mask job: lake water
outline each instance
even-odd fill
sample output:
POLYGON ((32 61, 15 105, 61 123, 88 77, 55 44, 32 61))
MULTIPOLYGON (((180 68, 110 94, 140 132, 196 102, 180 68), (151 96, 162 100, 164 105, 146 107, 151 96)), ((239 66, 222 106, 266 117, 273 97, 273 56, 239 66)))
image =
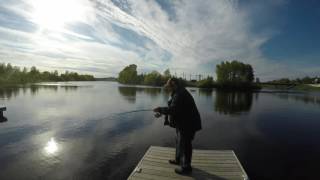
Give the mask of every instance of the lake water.
MULTIPOLYGON (((163 119, 155 119, 152 112, 121 113, 141 109, 148 109, 158 106, 165 106, 169 95, 160 88, 144 87, 131 87, 120 85, 114 82, 72 82, 56 84, 46 84, 24 88, 0 88, 0 103, 8 107, 5 113, 7 121, 0 123, 0 179, 107 179, 126 179, 150 145, 167 146, 174 146, 175 130, 163 125, 163 119)), ((195 100, 202 118, 203 130, 196 134, 194 142, 194 148, 201 149, 230 149, 234 150, 251 179, 255 180, 274 179, 319 179, 320 145, 320 97, 318 93, 281 92, 265 91, 258 93, 224 92, 188 88, 195 100)))

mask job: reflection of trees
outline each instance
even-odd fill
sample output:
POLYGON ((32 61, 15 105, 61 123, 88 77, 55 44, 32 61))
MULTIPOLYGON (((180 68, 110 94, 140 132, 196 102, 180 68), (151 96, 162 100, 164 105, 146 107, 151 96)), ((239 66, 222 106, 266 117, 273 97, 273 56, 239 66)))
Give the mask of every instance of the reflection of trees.
POLYGON ((47 90, 51 90, 56 92, 61 89, 62 90, 64 90, 66 92, 70 91, 74 91, 78 89, 80 87, 78 86, 69 86, 61 85, 63 86, 59 85, 32 85, 31 84, 30 89, 32 95, 36 95, 40 89, 43 90, 41 89, 47 90))
POLYGON ((225 114, 238 114, 242 112, 246 112, 250 111, 252 104, 253 98, 253 94, 250 92, 228 92, 216 91, 215 106, 215 111, 225 114))
POLYGON ((200 88, 199 91, 199 95, 202 96, 206 96, 207 97, 212 96, 213 89, 209 88, 211 89, 204 89, 200 88))
POLYGON ((137 91, 135 87, 123 87, 119 86, 118 89, 119 92, 124 98, 126 100, 130 103, 135 103, 136 97, 136 93, 137 91))
POLYGON ((161 92, 161 88, 142 88, 142 91, 138 91, 144 93, 152 97, 154 97, 158 96, 161 92))
POLYGON ((51 86, 43 85, 29 85, 31 86, 13 87, 6 87, 0 88, 0 98, 3 99, 10 99, 17 96, 22 92, 24 94, 26 94, 29 89, 31 94, 32 95, 36 95, 40 89, 51 90, 56 92, 59 89, 65 90, 66 92, 69 91, 73 91, 77 90, 78 86, 65 86, 49 85, 51 86))
POLYGON ((131 103, 135 103, 136 98, 136 94, 139 93, 145 94, 151 97, 152 98, 157 96, 162 92, 161 88, 157 88, 141 87, 137 87, 123 86, 119 86, 118 88, 119 92, 127 101, 131 103))
POLYGON ((0 88, 0 98, 3 99, 9 99, 13 97, 16 97, 19 93, 19 88, 0 88))
POLYGON ((74 91, 78 89, 78 86, 60 86, 60 88, 64 89, 66 91, 74 91))
POLYGON ((302 94, 298 93, 300 94, 286 93, 277 93, 279 94, 274 94, 277 96, 282 99, 286 99, 287 100, 291 99, 297 101, 304 102, 306 104, 313 104, 317 105, 316 104, 320 105, 320 96, 307 94, 302 94))
POLYGON ((37 94, 39 90, 39 86, 30 86, 30 91, 32 95, 36 95, 37 94))

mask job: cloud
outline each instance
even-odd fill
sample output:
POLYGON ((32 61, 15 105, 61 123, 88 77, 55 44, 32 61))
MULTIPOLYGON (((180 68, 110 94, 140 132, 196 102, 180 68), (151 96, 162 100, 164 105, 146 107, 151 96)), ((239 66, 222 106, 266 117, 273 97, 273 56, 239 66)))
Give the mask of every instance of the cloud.
MULTIPOLYGON (((35 31, 25 30, 6 26, 5 22, 0 20, 0 58, 4 61, 26 66, 36 65, 46 69, 70 69, 82 71, 100 76, 115 75, 125 66, 132 63, 137 64, 140 71, 162 70, 169 68, 178 74, 183 72, 187 73, 206 74, 214 75, 215 65, 223 61, 236 59, 253 65, 258 76, 262 79, 271 79, 287 74, 295 74, 295 67, 280 63, 264 56, 261 50, 262 45, 275 35, 272 31, 255 31, 254 24, 258 21, 257 17, 252 15, 257 13, 257 6, 241 6, 241 1, 233 0, 202 0, 201 2, 192 0, 176 1, 118 0, 109 1, 105 0, 66 0, 52 5, 52 13, 55 6, 59 7, 65 5, 58 17, 52 17, 50 13, 46 14, 47 19, 40 19, 34 9, 35 5, 39 5, 38 1, 34 0, 22 1, 15 0, 0 7, 15 14, 25 20, 20 20, 21 26, 30 25, 37 27, 35 31), (70 13, 74 12, 82 18, 75 16, 60 22, 61 16, 67 9, 70 13), (76 9, 68 8, 77 2, 76 9)), ((269 8, 276 6, 282 6, 286 4, 284 0, 276 0, 268 4, 269 8)), ((263 14, 265 20, 268 16, 268 12, 263 14)), ((37 13, 46 13, 42 10, 37 13)))
MULTIPOLYGON (((163 64, 177 70, 186 72, 195 71, 213 74, 215 65, 222 61, 236 59, 253 64, 258 68, 262 65, 262 67, 271 66, 263 57, 260 51, 261 45, 267 41, 270 37, 265 35, 256 35, 250 31, 251 22, 247 13, 239 10, 237 1, 214 0, 205 0, 200 3, 195 1, 177 1, 174 5, 176 20, 171 20, 168 15, 157 2, 153 1, 136 0, 134 1, 129 1, 132 10, 129 14, 123 11, 110 2, 100 1, 96 1, 101 16, 118 25, 133 31, 152 40, 156 45, 172 54, 172 62, 163 64), (201 67, 201 64, 211 64, 211 70, 203 71, 205 69, 192 69, 201 67)), ((260 67, 259 71, 264 70, 260 67)), ((153 57, 158 60, 156 56, 153 57)))

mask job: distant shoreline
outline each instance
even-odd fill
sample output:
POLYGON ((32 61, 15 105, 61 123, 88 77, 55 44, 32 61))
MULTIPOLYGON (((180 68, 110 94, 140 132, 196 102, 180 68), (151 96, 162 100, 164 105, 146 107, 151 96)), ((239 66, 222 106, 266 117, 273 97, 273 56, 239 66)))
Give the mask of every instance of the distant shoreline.
POLYGON ((310 86, 320 88, 320 84, 307 84, 310 86))
POLYGON ((292 90, 309 91, 320 91, 320 84, 299 84, 293 87, 288 89, 289 88, 285 86, 281 86, 267 85, 262 85, 262 88, 267 88, 281 90, 292 90))

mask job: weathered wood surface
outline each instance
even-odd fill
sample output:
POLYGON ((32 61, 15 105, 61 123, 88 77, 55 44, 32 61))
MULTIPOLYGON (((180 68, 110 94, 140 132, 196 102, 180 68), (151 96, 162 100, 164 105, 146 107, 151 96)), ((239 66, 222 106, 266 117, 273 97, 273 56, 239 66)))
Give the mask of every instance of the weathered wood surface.
POLYGON ((174 169, 178 166, 167 163, 169 159, 174 159, 175 152, 174 148, 151 146, 133 171, 127 180, 144 180, 148 179, 157 180, 194 180, 192 179, 201 180, 244 180, 248 179, 247 175, 235 154, 232 150, 193 150, 192 164, 193 170, 192 174, 185 176, 179 175, 174 172, 174 169))

